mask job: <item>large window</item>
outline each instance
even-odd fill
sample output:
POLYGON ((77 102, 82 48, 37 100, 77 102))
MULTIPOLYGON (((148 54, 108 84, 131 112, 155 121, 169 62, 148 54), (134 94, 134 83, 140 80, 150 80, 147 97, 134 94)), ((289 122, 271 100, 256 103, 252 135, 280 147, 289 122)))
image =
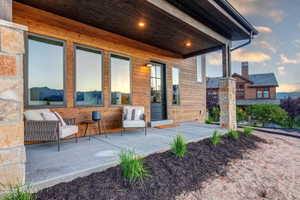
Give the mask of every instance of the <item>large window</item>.
POLYGON ((180 72, 179 68, 173 67, 172 70, 172 80, 173 94, 172 103, 176 105, 180 104, 180 91, 179 86, 180 80, 179 76, 180 78, 180 72))
POLYGON ((63 41, 32 35, 28 36, 28 47, 27 82, 27 104, 30 106, 64 106, 64 43, 63 41))
POLYGON ((202 56, 197 56, 196 59, 196 68, 197 78, 197 82, 202 82, 203 80, 202 81, 203 77, 202 65, 203 59, 202 61, 202 56))
POLYGON ((110 57, 110 63, 111 67, 110 71, 111 91, 111 104, 114 105, 121 105, 130 104, 131 102, 131 78, 130 74, 131 68, 130 58, 112 54, 110 57))
POLYGON ((76 106, 96 106, 103 105, 102 92, 102 54, 100 50, 95 49, 77 45, 75 49, 76 57, 76 106))
POLYGON ((257 88, 257 98, 261 98, 259 99, 266 98, 270 98, 270 93, 269 88, 257 88))

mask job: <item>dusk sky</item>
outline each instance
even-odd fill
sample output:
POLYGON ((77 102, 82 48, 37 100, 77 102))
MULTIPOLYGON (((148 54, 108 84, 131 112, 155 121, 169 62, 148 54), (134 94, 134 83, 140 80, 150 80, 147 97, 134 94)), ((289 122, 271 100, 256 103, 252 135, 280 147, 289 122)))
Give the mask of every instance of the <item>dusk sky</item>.
MULTIPOLYGON (((260 32, 259 36, 255 39, 251 45, 235 51, 232 55, 233 72, 241 73, 240 68, 242 61, 249 61, 249 70, 250 74, 257 73, 267 73, 274 72, 280 85, 278 89, 279 92, 287 92, 300 91, 300 0, 228 0, 242 15, 246 17, 248 21, 255 25, 260 32)), ((208 61, 207 74, 210 77, 222 76, 221 59, 220 52, 212 53, 207 56, 208 61)))

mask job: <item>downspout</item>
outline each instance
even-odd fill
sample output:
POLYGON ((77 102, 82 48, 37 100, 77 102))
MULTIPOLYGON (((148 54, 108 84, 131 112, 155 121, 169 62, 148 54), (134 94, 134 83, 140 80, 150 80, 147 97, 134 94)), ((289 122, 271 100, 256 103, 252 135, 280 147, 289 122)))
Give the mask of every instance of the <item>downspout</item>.
POLYGON ((231 49, 230 50, 231 52, 243 47, 248 45, 251 44, 253 37, 253 31, 251 31, 250 36, 248 41, 238 46, 231 49))

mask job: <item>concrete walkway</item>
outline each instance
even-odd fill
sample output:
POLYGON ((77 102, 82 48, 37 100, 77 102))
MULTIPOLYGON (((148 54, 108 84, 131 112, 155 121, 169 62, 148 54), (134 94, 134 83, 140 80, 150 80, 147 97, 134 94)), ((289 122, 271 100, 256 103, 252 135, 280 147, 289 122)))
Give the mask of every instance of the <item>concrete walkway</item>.
POLYGON ((211 136, 215 130, 225 133, 226 129, 221 129, 215 125, 209 125, 192 122, 181 123, 181 126, 163 129, 158 129, 152 128, 148 129, 148 135, 145 137, 143 130, 127 131, 122 137, 119 133, 113 134, 109 134, 108 137, 103 136, 93 136, 90 141, 88 138, 81 138, 77 144, 74 140, 68 140, 61 145, 61 151, 57 153, 57 146, 54 144, 47 144, 27 145, 26 148, 27 159, 26 170, 26 182, 33 187, 39 189, 51 186, 60 182, 65 182, 81 176, 85 176, 91 173, 104 170, 105 169, 117 165, 119 161, 119 154, 121 150, 128 149, 133 150, 137 153, 143 156, 168 150, 171 142, 176 135, 181 135, 185 138, 187 142, 194 142, 211 136))

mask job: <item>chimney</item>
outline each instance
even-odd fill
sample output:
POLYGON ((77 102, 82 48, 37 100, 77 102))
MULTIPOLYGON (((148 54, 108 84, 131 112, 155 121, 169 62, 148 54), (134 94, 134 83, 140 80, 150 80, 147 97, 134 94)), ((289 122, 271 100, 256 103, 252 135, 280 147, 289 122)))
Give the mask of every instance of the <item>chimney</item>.
POLYGON ((248 62, 242 62, 241 73, 242 71, 242 76, 247 79, 249 78, 249 69, 248 62))

